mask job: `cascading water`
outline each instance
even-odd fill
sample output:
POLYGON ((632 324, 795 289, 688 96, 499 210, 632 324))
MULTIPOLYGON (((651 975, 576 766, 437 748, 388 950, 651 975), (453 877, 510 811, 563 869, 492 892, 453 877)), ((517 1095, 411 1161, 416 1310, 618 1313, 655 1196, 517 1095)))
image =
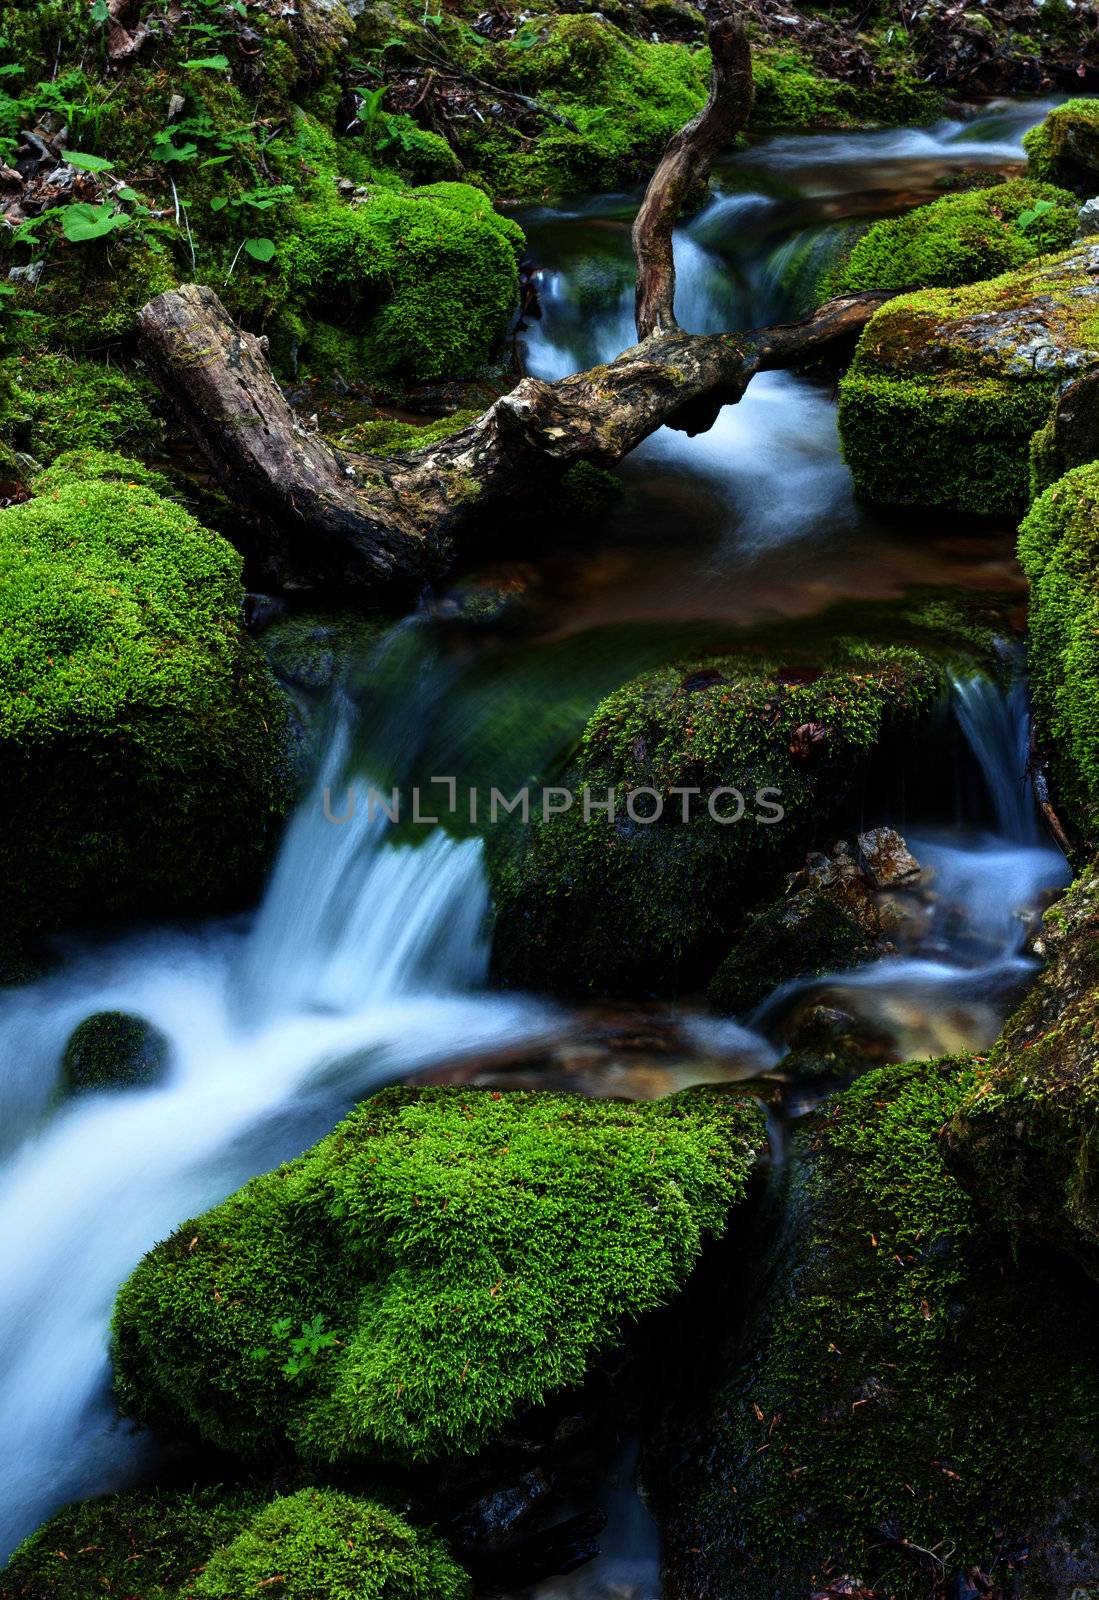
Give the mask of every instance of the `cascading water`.
POLYGON ((886 959, 852 972, 784 984, 755 1012, 750 1025, 766 1033, 805 995, 823 996, 894 1038, 900 1058, 985 1047, 993 1043, 1006 1009, 1034 966, 1024 953, 1028 921, 1050 892, 1065 885, 1071 876, 1061 852, 1042 839, 1027 771, 1028 706, 1024 683, 1017 679, 1006 691, 987 677, 972 677, 953 684, 954 713, 980 775, 995 822, 995 831, 966 827, 945 832, 908 834, 908 842, 917 859, 931 873, 931 921, 919 938, 917 954, 886 959))
POLYGON ((530 1002, 474 992, 486 974, 485 889, 478 842, 434 832, 417 846, 388 844, 384 816, 370 820, 365 803, 346 824, 327 820, 322 789, 340 786, 328 811, 337 818, 344 810, 349 722, 338 723, 316 787, 288 833, 269 893, 250 931, 225 927, 157 934, 74 955, 62 973, 25 989, 0 993, 1 1120, 10 1146, 0 1180, 0 1368, 0 1557, 63 1501, 117 1486, 140 1473, 149 1449, 115 1419, 109 1391, 107 1324, 117 1285, 148 1247, 251 1176, 299 1152, 372 1088, 444 1057, 503 1047, 546 1030, 550 1013, 530 1002), (106 1008, 135 1013, 155 1024, 171 1042, 170 1076, 160 1087, 55 1101, 61 1056, 69 1031, 89 1014, 106 1008))

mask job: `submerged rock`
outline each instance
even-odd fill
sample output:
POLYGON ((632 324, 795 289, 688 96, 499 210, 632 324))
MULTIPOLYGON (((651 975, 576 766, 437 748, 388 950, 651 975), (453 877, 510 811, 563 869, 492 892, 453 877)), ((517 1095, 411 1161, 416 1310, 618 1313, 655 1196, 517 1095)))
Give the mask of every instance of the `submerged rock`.
POLYGON ((1064 254, 984 283, 901 296, 885 305, 864 329, 853 365, 841 383, 839 419, 844 452, 861 496, 881 504, 937 507, 981 514, 1018 513, 1029 500, 1031 438, 1048 419, 1060 385, 1099 366, 1099 244, 1084 244, 1064 254))
POLYGON ((1084 1279, 1029 1260, 1020 1263, 989 1234, 976 1207, 946 1168, 938 1135, 943 1123, 974 1090, 975 1072, 967 1061, 947 1059, 873 1070, 801 1128, 789 1159, 784 1211, 774 1217, 774 1246, 760 1258, 745 1326, 709 1372, 687 1350, 693 1407, 675 1406, 645 1471, 665 1532, 665 1594, 672 1600, 803 1600, 810 1594, 871 1594, 909 1600, 957 1590, 954 1574, 980 1573, 980 1591, 1043 1598, 1099 1581, 1099 1487, 1094 1470, 1094 1438, 1099 1419, 1099 1363, 1094 1344, 1095 1291, 1084 1279))
POLYGON ((143 1600, 244 1600, 244 1596, 272 1594, 288 1600, 430 1600, 471 1600, 472 1582, 435 1537, 412 1526, 393 1510, 369 1499, 330 1488, 305 1488, 283 1497, 251 1487, 217 1487, 180 1491, 142 1489, 91 1501, 64 1510, 24 1542, 0 1577, 0 1600, 88 1600, 92 1594, 126 1595, 143 1600))
POLYGON ((65 1046, 62 1063, 63 1082, 67 1090, 77 1092, 106 1088, 130 1088, 151 1086, 162 1078, 167 1066, 169 1047, 166 1037, 151 1024, 138 1017, 115 1011, 98 1013, 89 1017, 76 1028, 65 1046))
POLYGON ((666 1303, 685 1282, 706 1237, 721 1233, 767 1144, 761 1113, 750 1099, 701 1090, 638 1106, 553 1095, 438 1088, 388 1090, 365 1102, 307 1155, 250 1184, 213 1211, 185 1225, 144 1259, 120 1292, 114 1319, 114 1350, 123 1408, 142 1421, 197 1430, 210 1442, 244 1455, 289 1445, 302 1457, 335 1462, 381 1457, 415 1461, 476 1450, 523 1410, 583 1378, 592 1357, 616 1341, 624 1322, 666 1303))

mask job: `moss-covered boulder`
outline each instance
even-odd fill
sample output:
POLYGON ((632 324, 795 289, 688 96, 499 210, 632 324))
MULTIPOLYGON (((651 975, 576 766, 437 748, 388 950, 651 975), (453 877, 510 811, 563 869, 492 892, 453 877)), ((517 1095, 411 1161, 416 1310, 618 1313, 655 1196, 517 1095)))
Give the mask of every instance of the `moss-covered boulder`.
POLYGON ((128 367, 38 347, 5 358, 0 364, 0 441, 46 464, 62 453, 96 448, 130 453, 155 451, 164 438, 164 426, 153 384, 144 374, 128 367))
POLYGON ((1099 1420, 1099 1363, 1094 1344, 1095 1291, 1081 1275, 1011 1258, 945 1165, 938 1133, 976 1085, 971 1063, 948 1059, 873 1070, 798 1131, 788 1168, 787 1208, 752 1288, 760 1295, 710 1387, 698 1366, 693 1418, 673 1418, 669 1460, 677 1464, 662 1485, 666 1593, 670 1599, 803 1600, 811 1593, 888 1595, 894 1600, 997 1591, 1023 1597, 1066 1596, 1099 1580, 1099 1490, 1093 1444, 1099 1420))
POLYGON ((114 1319, 115 1354, 123 1409, 144 1421, 197 1429, 207 1440, 243 1454, 290 1446, 302 1456, 340 1463, 371 1457, 417 1460, 476 1449, 522 1410, 583 1378, 592 1358, 614 1341, 627 1321, 666 1302, 685 1281, 706 1237, 722 1232, 729 1209, 741 1200, 766 1135, 753 1102, 699 1091, 650 1104, 599 1103, 565 1096, 447 1089, 392 1089, 365 1102, 307 1155, 244 1188, 215 1210, 183 1226, 142 1262, 120 1292, 114 1319))
POLYGON ((532 813, 530 827, 491 829, 488 841, 496 914, 494 965, 507 980, 536 989, 642 992, 695 985, 709 977, 750 909, 815 842, 876 751, 921 722, 943 687, 942 668, 933 655, 915 646, 885 646, 843 637, 814 647, 789 640, 785 657, 768 652, 683 661, 633 680, 601 702, 587 723, 576 758, 562 782, 575 799, 564 814, 532 813))
POLYGON ((256 890, 288 799, 283 763, 284 705, 264 663, 241 630, 241 558, 179 506, 140 484, 63 478, 39 497, 0 513, 0 793, 5 822, 0 844, 8 929, 41 930, 87 918, 140 913, 160 915, 224 906, 256 890))
POLYGON ((1048 958, 1047 969, 1007 1025, 986 1063, 981 1064, 971 1091, 957 1108, 949 1133, 950 1159, 974 1195, 1015 1238, 1037 1237, 1058 1249, 1074 1252, 1094 1276, 1099 1276, 1099 884, 1099 869, 1092 865, 1046 915, 1043 942, 1048 958))
POLYGON ((364 370, 416 379, 461 376, 476 370, 503 336, 518 293, 518 252, 524 241, 518 225, 496 213, 484 192, 460 183, 439 183, 408 190, 375 190, 363 203, 302 209, 296 233, 284 245, 283 279, 295 300, 322 323, 306 334, 304 351, 320 368, 339 366, 348 380, 364 370))
POLYGON ((1056 183, 1090 196, 1099 191, 1099 100, 1079 98, 1069 100, 1051 111, 1040 125, 1030 130, 1024 137, 1029 172, 1040 181, 1056 183))
POLYGON ((1077 225, 1077 202, 1067 191, 1045 184, 1017 180, 995 186, 950 194, 910 212, 875 223, 862 234, 845 258, 827 273, 821 285, 821 297, 874 289, 901 289, 938 286, 952 287, 996 276, 1051 251, 1063 250, 1073 242, 1077 225))
POLYGON ((1047 420, 1059 385, 1099 365, 1099 245, 1085 244, 1052 258, 970 287, 925 290, 896 298, 881 309, 864 329, 852 367, 841 383, 839 417, 844 452, 861 496, 885 505, 931 506, 977 514, 1012 514, 1024 509, 1029 499, 1031 438, 1047 420))
POLYGON ((271 1499, 256 1487, 217 1487, 180 1491, 138 1490, 80 1504, 61 1513, 23 1543, 0 1578, 0 1600, 89 1600, 90 1595, 125 1595, 134 1600, 242 1600, 253 1595, 273 1594, 288 1600, 466 1600, 472 1595, 471 1581, 436 1538, 409 1525, 401 1516, 374 1502, 329 1488, 309 1488, 271 1499))
POLYGON ((62 1079, 64 1087, 72 1093, 106 1088, 130 1088, 151 1086, 162 1077, 167 1065, 169 1043, 160 1031, 143 1019, 123 1012, 99 1012, 87 1018, 74 1030, 66 1044, 62 1060, 62 1079))
POLYGON ((1019 557, 1030 583, 1030 677, 1035 719, 1048 755, 1059 804, 1092 845, 1099 845, 1099 462, 1070 471, 1036 500, 1020 530, 1019 557))

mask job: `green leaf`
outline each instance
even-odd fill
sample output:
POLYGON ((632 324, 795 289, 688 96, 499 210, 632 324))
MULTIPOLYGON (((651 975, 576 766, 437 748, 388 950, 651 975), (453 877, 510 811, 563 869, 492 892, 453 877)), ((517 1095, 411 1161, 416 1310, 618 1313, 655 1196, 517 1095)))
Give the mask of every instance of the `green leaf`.
POLYGON ((126 186, 117 190, 117 197, 128 202, 135 202, 139 200, 139 196, 137 192, 130 187, 126 186))
POLYGON ((200 163, 201 169, 204 169, 219 166, 228 163, 234 159, 234 153, 231 153, 215 157, 209 158, 200 163))
POLYGON ((167 135, 160 135, 157 139, 153 154, 153 158, 165 163, 176 161, 185 162, 195 159, 198 153, 198 148, 196 144, 190 142, 180 146, 175 145, 167 135))
POLYGON ((91 8, 91 19, 94 23, 102 25, 109 21, 109 12, 107 0, 93 0, 91 8))
POLYGON ((72 167, 89 172, 105 172, 113 170, 114 162, 92 154, 62 149, 61 154, 62 160, 72 167))
POLYGON ((210 204, 211 211, 219 212, 225 208, 229 203, 228 197, 224 196, 216 196, 211 199, 210 204))
POLYGON ((276 246, 269 237, 248 238, 244 242, 244 250, 254 259, 261 262, 270 262, 276 253, 276 246))
POLYGON ((213 56, 188 60, 181 63, 184 69, 203 69, 219 71, 227 71, 230 65, 228 57, 222 54, 218 54, 213 56))
POLYGON ((129 221, 125 214, 115 210, 110 203, 95 205, 79 202, 65 208, 62 213, 62 230, 65 238, 71 242, 85 242, 103 237, 129 221))
POLYGON ((1054 209, 1054 202, 1040 199, 1035 201, 1031 207, 1020 214, 1017 220, 1017 227, 1024 233, 1032 224, 1050 211, 1054 209))

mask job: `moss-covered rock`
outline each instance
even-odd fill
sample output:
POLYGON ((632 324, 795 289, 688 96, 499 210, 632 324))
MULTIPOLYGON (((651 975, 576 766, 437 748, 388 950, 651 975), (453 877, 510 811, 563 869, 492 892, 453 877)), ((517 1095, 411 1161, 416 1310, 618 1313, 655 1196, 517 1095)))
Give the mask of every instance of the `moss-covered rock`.
MULTIPOLYGON (((294 296, 322 318, 328 314, 353 342, 335 353, 355 377, 363 367, 379 375, 397 372, 413 380, 463 375, 476 370, 502 338, 517 295, 517 253, 524 240, 519 226, 497 214, 484 193, 465 184, 439 183, 403 192, 378 190, 364 204, 302 212, 297 233, 284 246, 284 278, 294 296)), ((307 334, 304 356, 310 357, 310 340, 307 334)), ((326 365, 322 347, 318 365, 326 365)))
POLYGON ((821 285, 821 297, 874 289, 900 289, 939 286, 953 287, 996 276, 1051 251, 1063 249, 1073 242, 1077 224, 1077 202, 1068 192, 1050 185, 1019 180, 947 195, 901 216, 878 221, 860 236, 846 258, 829 270, 821 285))
POLYGON ((94 1594, 127 1596, 134 1600, 243 1600, 254 1595, 276 1594, 283 1600, 471 1600, 472 1582, 436 1538, 412 1527, 401 1516, 374 1502, 329 1488, 309 1488, 271 1499, 254 1487, 219 1487, 180 1491, 139 1490, 77 1505, 61 1513, 25 1542, 0 1577, 0 1600, 87 1600, 94 1594))
POLYGON ((1099 844, 1099 462, 1073 470, 1039 497, 1020 528, 1019 557, 1030 583, 1030 677, 1036 722, 1048 751, 1059 803, 1091 844, 1099 844))
POLYGON ((0 440, 46 464, 59 454, 74 450, 102 449, 130 454, 154 451, 163 439, 164 429, 152 381, 132 368, 40 348, 0 362, 0 440))
POLYGON ((1019 513, 1029 499, 1031 438, 1047 420, 1059 384, 1099 365, 1099 246, 1085 244, 1051 259, 973 286, 927 290, 898 297, 880 310, 864 330, 853 365, 841 383, 839 417, 844 452, 860 494, 882 504, 936 506, 979 514, 1019 513))
POLYGON ((807 851, 875 752, 894 734, 913 729, 933 704, 943 684, 941 665, 919 648, 871 644, 847 637, 819 644, 790 640, 783 657, 767 652, 685 661, 642 676, 613 693, 594 710, 564 783, 576 799, 561 815, 532 814, 530 827, 490 829, 488 842, 497 920, 493 957, 498 971, 512 982, 538 989, 641 992, 703 983, 730 944, 747 908, 807 851), (613 819, 595 806, 613 795, 613 819), (626 804, 631 791, 642 791, 632 810, 626 804))
POLYGON ((757 49, 753 61, 755 96, 750 125, 753 130, 841 128, 863 127, 870 123, 920 123, 930 119, 941 109, 942 93, 907 69, 887 72, 872 84, 845 81, 822 74, 800 48, 757 49))
POLYGON ((159 1080, 166 1070, 169 1046, 163 1034, 144 1019, 121 1012, 97 1012, 78 1025, 66 1043, 62 1061, 62 1080, 66 1089, 73 1092, 112 1088, 146 1087, 159 1080))
POLYGON ((304 1157, 250 1184, 215 1210, 183 1227, 142 1262, 120 1292, 114 1320, 115 1352, 123 1408, 144 1421, 196 1428, 210 1441, 245 1454, 287 1445, 305 1457, 344 1462, 366 1457, 418 1459, 474 1450, 523 1409, 582 1379, 592 1358, 616 1339, 625 1322, 664 1303, 683 1285, 706 1236, 722 1232, 728 1212, 742 1197, 765 1136, 759 1111, 748 1101, 703 1091, 636 1106, 551 1095, 444 1089, 390 1090, 367 1101, 304 1157))
POLYGON ((763 1294, 711 1389, 703 1383, 687 1426, 673 1418, 673 1459, 680 1463, 664 1489, 665 1592, 673 1600, 715 1595, 724 1600, 800 1600, 814 1592, 883 1594, 897 1600, 968 1591, 955 1577, 974 1570, 1018 1597, 1064 1596, 1099 1579, 1099 1489, 1094 1470, 1094 1438, 1099 1419, 1099 1366, 1094 1347, 1094 1292, 1084 1279, 1031 1261, 1013 1262, 944 1164, 939 1129, 975 1087, 973 1065, 950 1059, 872 1070, 798 1132, 790 1161, 785 1219, 753 1287, 763 1294))
POLYGON ((1099 871, 1092 865, 1047 914, 1043 939, 1050 962, 1036 985, 1006 1026, 987 1062, 980 1066, 970 1094, 958 1106, 950 1131, 951 1161, 977 1199, 1017 1239, 1030 1235, 1077 1255, 1094 1277, 1099 1271, 1099 1018, 1099 871))
POLYGON ((91 916, 192 911, 231 903, 257 887, 288 797, 282 754, 286 711, 259 655, 240 630, 241 563, 236 551, 179 507, 140 484, 68 480, 33 500, 0 513, 0 790, 5 818, 0 850, 9 928, 45 929, 91 916))
POLYGON ((1029 172, 1040 181, 1060 184, 1091 197, 1099 190, 1099 100, 1078 98, 1069 100, 1051 111, 1040 125, 1030 130, 1024 137, 1029 172))

